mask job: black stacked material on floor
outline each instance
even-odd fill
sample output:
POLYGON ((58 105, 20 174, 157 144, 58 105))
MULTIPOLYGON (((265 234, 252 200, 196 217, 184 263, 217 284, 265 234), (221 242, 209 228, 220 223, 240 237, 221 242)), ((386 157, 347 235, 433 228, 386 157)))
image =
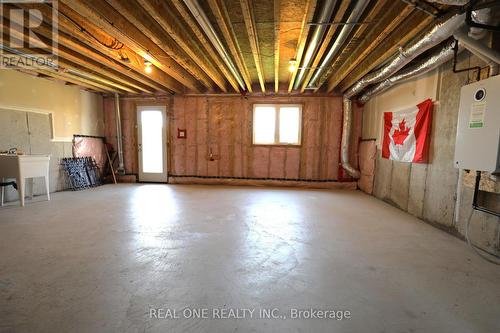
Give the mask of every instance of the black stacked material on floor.
POLYGON ((10 181, 12 182, 0 182, 0 187, 13 186, 16 190, 18 189, 17 185, 15 181, 10 181))
POLYGON ((70 187, 71 190, 79 190, 86 189, 97 186, 102 185, 102 180, 100 175, 99 168, 96 163, 94 159, 90 157, 83 157, 81 158, 64 158, 61 160, 61 164, 68 175, 70 187))

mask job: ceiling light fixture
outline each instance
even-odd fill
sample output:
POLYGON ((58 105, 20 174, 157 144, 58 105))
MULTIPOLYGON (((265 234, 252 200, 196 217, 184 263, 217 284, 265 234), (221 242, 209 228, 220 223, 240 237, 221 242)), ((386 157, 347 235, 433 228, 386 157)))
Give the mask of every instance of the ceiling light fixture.
POLYGON ((293 73, 294 72, 296 71, 297 67, 297 61, 294 59, 290 59, 288 68, 289 72, 293 73))
POLYGON ((146 60, 144 63, 145 67, 145 72, 149 74, 151 74, 153 70, 152 65, 152 63, 151 62, 146 60))

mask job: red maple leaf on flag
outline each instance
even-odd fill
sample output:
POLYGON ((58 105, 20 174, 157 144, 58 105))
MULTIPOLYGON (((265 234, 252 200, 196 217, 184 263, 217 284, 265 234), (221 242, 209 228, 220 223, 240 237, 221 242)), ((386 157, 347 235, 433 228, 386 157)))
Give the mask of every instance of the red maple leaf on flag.
POLYGON ((410 129, 409 127, 406 127, 406 123, 404 118, 399 124, 399 129, 396 129, 392 135, 394 142, 395 145, 403 145, 404 141, 408 137, 410 129))

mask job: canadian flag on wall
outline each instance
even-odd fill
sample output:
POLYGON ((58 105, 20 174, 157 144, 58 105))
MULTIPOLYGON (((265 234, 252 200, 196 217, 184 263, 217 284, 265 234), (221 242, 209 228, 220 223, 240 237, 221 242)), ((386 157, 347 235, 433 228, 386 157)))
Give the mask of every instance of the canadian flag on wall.
POLYGON ((427 159, 432 119, 433 103, 429 98, 423 102, 412 108, 398 112, 384 112, 384 135, 382 151, 382 157, 385 158, 405 162, 427 163, 427 159))

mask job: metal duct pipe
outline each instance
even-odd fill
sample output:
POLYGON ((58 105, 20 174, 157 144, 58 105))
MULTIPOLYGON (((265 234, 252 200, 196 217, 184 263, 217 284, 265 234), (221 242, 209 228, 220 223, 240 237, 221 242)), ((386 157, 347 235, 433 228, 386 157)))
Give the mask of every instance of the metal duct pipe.
MULTIPOLYGON (((390 78, 383 81, 366 91, 359 100, 361 103, 365 103, 372 97, 385 91, 393 85, 404 81, 412 77, 423 74, 435 68, 453 58, 453 52, 454 42, 451 41, 425 59, 407 69, 400 71, 395 75, 390 78)), ((484 37, 483 29, 475 29, 471 28, 469 34, 463 28, 455 31, 454 36, 457 40, 460 40, 459 48, 459 52, 466 48, 487 63, 490 67, 490 72, 492 76, 498 74, 498 63, 493 60, 492 56, 497 55, 498 57, 498 52, 488 48, 476 40, 484 37)), ((473 12, 477 21, 485 24, 490 20, 491 14, 489 7, 473 12)))
POLYGON ((427 2, 442 4, 446 5, 463 6, 467 4, 470 0, 427 0, 427 2))
POLYGON ((460 26, 464 24, 465 14, 456 14, 446 20, 438 23, 428 32, 421 38, 409 46, 400 50, 400 53, 394 57, 392 59, 388 64, 377 70, 365 76, 345 92, 346 97, 351 97, 359 93, 367 86, 381 81, 388 78, 402 68, 412 60, 425 51, 440 43, 452 35, 460 26))
POLYGON ((246 87, 244 82, 236 67, 232 61, 230 55, 229 55, 210 22, 208 18, 199 4, 197 0, 184 0, 184 2, 198 23, 202 28, 205 33, 233 75, 242 89, 246 91, 246 87))
POLYGON ((318 18, 320 25, 316 26, 313 33, 309 44, 305 54, 303 60, 302 66, 299 73, 296 78, 295 82, 294 89, 298 89, 306 72, 312 61, 315 54, 319 47, 321 41, 328 26, 322 23, 328 23, 330 20, 337 2, 336 0, 331 0, 326 2, 321 11, 318 18))
MULTIPOLYGON (((471 15, 474 22, 484 24, 488 24, 490 23, 491 15, 491 8, 483 8, 483 9, 472 11, 471 15)), ((474 39, 478 40, 484 38, 488 32, 484 29, 483 29, 476 27, 471 27, 469 32, 469 36, 474 39)))
POLYGON ((426 73, 440 66, 453 58, 456 41, 452 39, 452 40, 448 42, 441 48, 437 50, 424 59, 413 65, 407 68, 405 68, 399 71, 393 76, 381 82, 367 90, 358 100, 362 103, 366 103, 372 97, 385 91, 394 85, 405 81, 409 79, 426 73))
POLYGON ((500 53, 486 46, 480 42, 470 37, 467 32, 462 29, 456 31, 453 35, 456 39, 460 41, 465 47, 473 53, 476 53, 491 60, 497 64, 500 64, 500 53))
POLYGON ((343 123, 342 127, 341 150, 341 165, 353 178, 358 179, 360 176, 360 171, 356 169, 350 164, 349 159, 349 151, 351 134, 352 120, 352 101, 348 97, 344 96, 343 99, 343 123))
MULTIPOLYGON (((342 46, 345 42, 349 36, 352 30, 356 26, 352 23, 358 22, 362 14, 367 6, 369 2, 368 0, 358 0, 355 5, 350 14, 347 20, 348 24, 344 25, 336 39, 326 55, 324 59, 315 73, 312 77, 308 85, 310 87, 314 87, 316 82, 320 79, 330 63, 340 50, 342 46)), ((319 87, 321 84, 316 85, 319 87)))
POLYGON ((120 99, 119 94, 115 92, 115 119, 116 123, 117 141, 117 149, 119 165, 117 171, 120 175, 124 175, 125 174, 123 154, 122 128, 121 121, 120 104, 119 106, 120 99))
POLYGON ((438 23, 427 33, 423 37, 404 49, 400 50, 400 54, 394 57, 389 63, 378 70, 367 75, 344 93, 343 104, 343 112, 344 116, 341 146, 341 162, 342 166, 349 174, 355 178, 359 178, 360 172, 353 167, 349 161, 349 142, 351 133, 352 121, 352 102, 350 98, 360 92, 367 86, 385 79, 395 73, 420 54, 448 38, 457 29, 464 24, 465 14, 456 14, 446 20, 438 23))

